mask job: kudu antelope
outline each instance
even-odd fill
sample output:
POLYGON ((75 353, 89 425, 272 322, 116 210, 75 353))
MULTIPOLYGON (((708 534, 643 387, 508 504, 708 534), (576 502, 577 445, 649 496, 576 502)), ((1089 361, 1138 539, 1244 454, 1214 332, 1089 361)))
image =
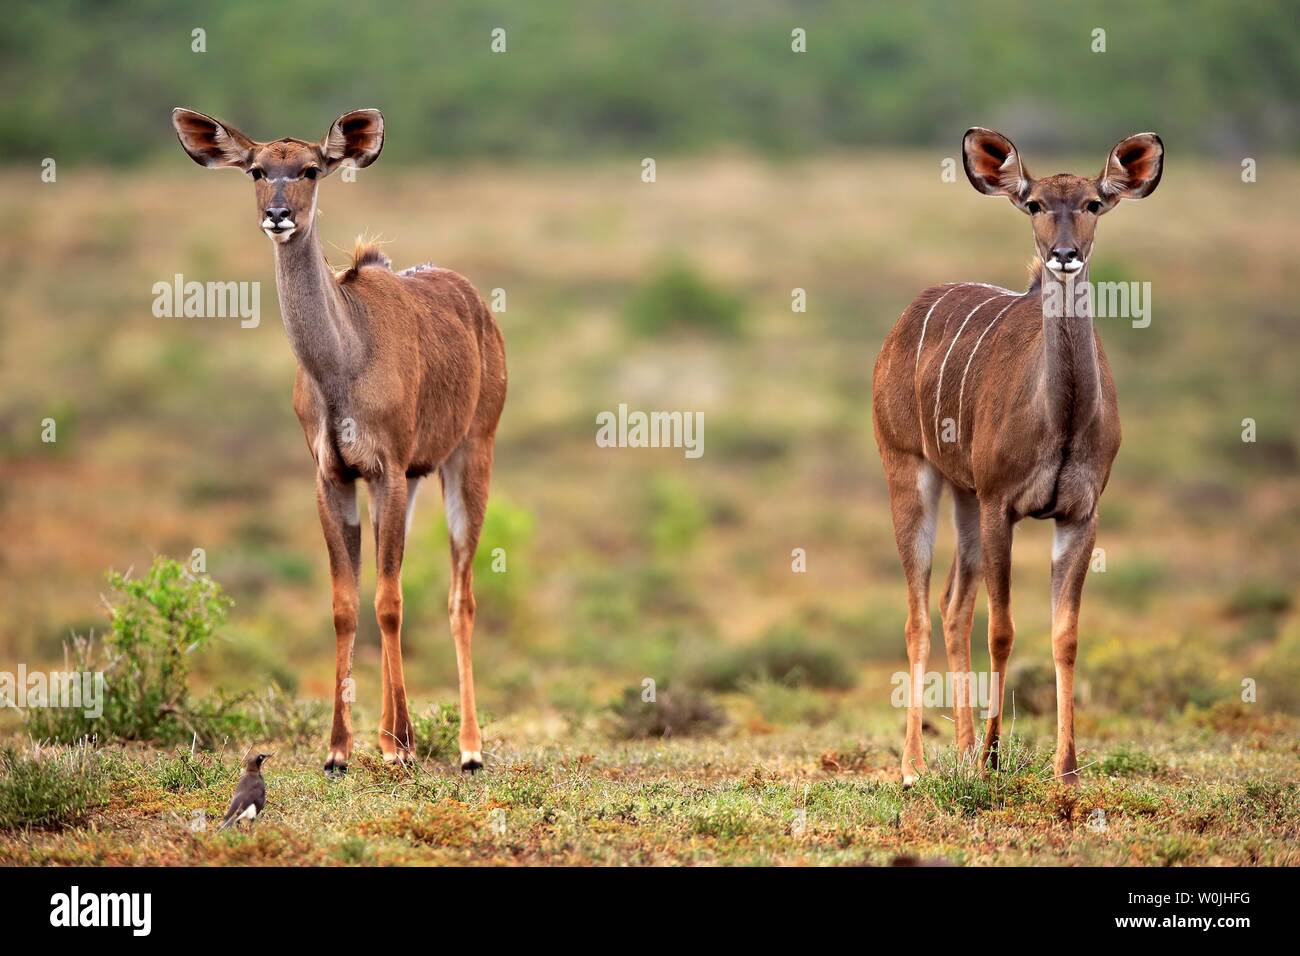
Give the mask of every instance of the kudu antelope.
POLYGON ((403 672, 400 632, 402 619, 401 566, 418 484, 436 470, 442 483, 451 554, 449 617, 457 655, 461 711, 461 767, 469 771, 482 767, 482 747, 475 705, 470 647, 475 613, 471 568, 487 503, 495 433, 507 390, 503 339, 490 311, 470 282, 452 271, 425 265, 395 273, 377 248, 359 242, 349 269, 332 273, 322 253, 316 227, 318 181, 343 166, 367 167, 379 157, 385 135, 382 113, 368 108, 339 116, 319 143, 287 138, 261 143, 206 115, 178 107, 171 116, 183 149, 201 166, 239 168, 253 180, 258 227, 271 239, 283 322, 299 364, 292 401, 316 465, 316 493, 332 581, 336 658, 334 713, 326 773, 345 772, 353 743, 350 685, 357 617, 361 535, 356 480, 368 483, 378 571, 375 609, 381 633, 382 692, 380 745, 385 761, 407 762, 414 744, 403 672))
POLYGON ((980 283, 956 283, 928 288, 907 307, 883 344, 873 379, 874 428, 890 493, 896 539, 907 583, 906 641, 910 675, 902 776, 909 786, 924 769, 921 690, 930 648, 929 583, 938 500, 944 484, 953 491, 957 547, 940 606, 948 666, 953 675, 955 735, 960 751, 974 751, 975 740, 970 676, 970 630, 981 569, 988 594, 992 698, 980 766, 996 769, 1007 664, 1014 636, 1010 602, 1010 557, 1014 523, 1027 516, 1055 520, 1051 582, 1052 642, 1057 688, 1056 775, 1072 784, 1078 781, 1073 722, 1073 690, 1080 598, 1095 540, 1098 504, 1121 440, 1114 383, 1086 299, 1076 308, 1045 307, 1049 303, 1074 302, 1086 285, 1097 219, 1124 200, 1146 197, 1158 186, 1164 147, 1155 133, 1136 134, 1117 144, 1096 179, 1064 174, 1032 179, 1011 141, 993 131, 974 127, 963 141, 964 167, 971 184, 984 195, 1003 196, 1030 217, 1036 249, 1028 291, 1019 293, 980 283))

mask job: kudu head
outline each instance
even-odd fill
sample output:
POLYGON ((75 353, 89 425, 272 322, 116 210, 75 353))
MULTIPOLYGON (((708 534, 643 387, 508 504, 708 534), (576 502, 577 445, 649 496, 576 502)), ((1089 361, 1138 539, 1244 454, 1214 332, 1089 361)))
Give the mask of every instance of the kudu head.
POLYGON ((208 167, 233 167, 243 170, 254 182, 258 225, 275 243, 288 243, 294 236, 309 234, 315 217, 318 181, 342 166, 365 167, 376 161, 383 147, 384 127, 382 114, 373 108, 353 111, 340 116, 318 144, 288 137, 266 143, 253 141, 235 128, 206 115, 184 108, 175 108, 171 119, 183 149, 196 163, 208 167))
POLYGON ((1053 276, 1062 279, 1083 269, 1091 254, 1098 218, 1115 207, 1123 199, 1141 199, 1155 190, 1162 173, 1163 145, 1159 136, 1150 132, 1135 134, 1119 142, 1111 151, 1101 173, 1095 178, 1062 173, 1037 180, 1031 177, 1011 140, 992 130, 977 127, 967 131, 962 144, 965 172, 976 189, 987 195, 1004 196, 1031 218, 1037 255, 1053 276))

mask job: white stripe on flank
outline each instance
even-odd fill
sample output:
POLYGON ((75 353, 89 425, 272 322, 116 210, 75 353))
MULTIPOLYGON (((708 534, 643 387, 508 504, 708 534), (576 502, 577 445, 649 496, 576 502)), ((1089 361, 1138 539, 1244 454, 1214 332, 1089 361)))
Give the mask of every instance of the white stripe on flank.
POLYGON ((919 362, 929 320, 938 304, 951 292, 963 287, 972 286, 990 289, 1006 295, 1020 296, 1021 294, 999 286, 978 282, 962 282, 960 283, 947 283, 948 290, 938 297, 927 312, 923 322, 921 333, 918 341, 917 354, 914 372, 919 370, 919 362))
MULTIPOLYGON (((1002 296, 993 296, 981 302, 970 311, 959 327, 945 354, 937 381, 934 422, 935 440, 936 454, 941 447, 939 433, 939 421, 942 385, 946 363, 965 326, 979 309, 984 305, 1002 296)), ((960 433, 958 433, 958 442, 960 445, 960 433)), ((1009 293, 1017 298, 1016 293, 1009 293)))
POLYGON ((961 443, 961 435, 962 411, 964 399, 964 386, 966 378, 976 353, 984 337, 1008 310, 1025 296, 1018 294, 1015 299, 1002 309, 989 324, 976 341, 964 370, 959 389, 959 403, 957 425, 958 447, 961 443))
POLYGON ((916 360, 914 371, 914 376, 919 370, 919 362, 927 328, 929 319, 937 305, 949 294, 957 289, 962 287, 963 284, 953 284, 953 286, 936 299, 927 312, 924 319, 922 328, 918 342, 916 360))

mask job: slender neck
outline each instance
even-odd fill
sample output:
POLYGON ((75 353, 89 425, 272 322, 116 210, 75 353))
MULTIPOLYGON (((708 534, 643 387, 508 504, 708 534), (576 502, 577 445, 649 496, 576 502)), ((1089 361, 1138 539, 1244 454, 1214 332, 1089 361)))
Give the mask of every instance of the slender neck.
POLYGON ((1071 276, 1059 278, 1040 265, 1043 332, 1043 347, 1040 392, 1046 403, 1045 413, 1067 430, 1075 431, 1090 422, 1101 410, 1100 374, 1093 323, 1092 297, 1086 262, 1083 269, 1071 276))
POLYGON ((293 351, 304 370, 326 394, 335 394, 359 369, 363 348, 347 299, 330 271, 322 253, 313 223, 309 232, 291 242, 274 244, 277 289, 282 317, 293 351))

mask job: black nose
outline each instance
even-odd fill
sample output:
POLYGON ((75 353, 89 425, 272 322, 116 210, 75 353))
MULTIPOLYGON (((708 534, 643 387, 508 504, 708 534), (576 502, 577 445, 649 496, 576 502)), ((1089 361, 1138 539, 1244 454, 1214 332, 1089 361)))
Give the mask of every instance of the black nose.
POLYGON ((285 207, 270 207, 265 210, 265 214, 272 224, 277 224, 290 217, 290 210, 285 207))
POLYGON ((1073 247, 1063 246, 1057 246, 1052 249, 1053 257, 1063 264, 1069 263, 1078 257, 1077 249, 1073 247))

